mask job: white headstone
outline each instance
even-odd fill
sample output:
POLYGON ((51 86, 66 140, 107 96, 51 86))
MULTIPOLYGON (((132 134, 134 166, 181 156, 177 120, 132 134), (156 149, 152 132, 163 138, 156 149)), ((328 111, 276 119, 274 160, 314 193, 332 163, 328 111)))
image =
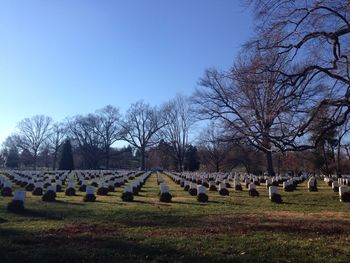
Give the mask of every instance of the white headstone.
POLYGON ((169 193, 169 188, 166 184, 162 183, 160 185, 160 189, 161 193, 169 193))
POLYGON ((314 187, 315 185, 315 179, 314 178, 310 178, 308 182, 308 188, 314 187))
POLYGON ((14 192, 14 196, 13 200, 16 200, 24 202, 26 197, 26 191, 16 191, 14 192))
POLYGON ((131 185, 127 185, 124 189, 123 193, 124 191, 124 193, 128 192, 132 193, 132 186, 131 185))
POLYGON ((219 190, 224 189, 226 189, 226 184, 222 182, 221 184, 220 182, 219 189, 219 190))
POLYGON ((340 186, 339 189, 339 196, 341 197, 343 194, 348 192, 348 187, 346 186, 340 186))
POLYGON ((4 183, 4 188, 11 188, 12 190, 12 186, 11 182, 6 180, 4 183))
POLYGON ((269 189, 269 196, 271 199, 272 194, 278 194, 278 188, 275 186, 270 186, 269 189))
POLYGON ((36 188, 43 188, 43 184, 40 180, 39 182, 36 182, 35 185, 36 188))
POLYGON ((256 185, 254 183, 250 183, 248 186, 248 190, 256 189, 256 185))
POLYGON ((75 185, 74 181, 69 181, 68 186, 68 188, 75 188, 75 185))
POLYGON ((52 191, 56 192, 56 187, 55 187, 51 185, 47 187, 48 192, 49 191, 52 191))
POLYGON ((206 192, 206 187, 205 187, 201 185, 200 184, 197 188, 197 193, 200 194, 205 194, 206 192))
POLYGON ((87 186, 86 189, 86 194, 94 194, 95 190, 96 189, 92 186, 87 186))

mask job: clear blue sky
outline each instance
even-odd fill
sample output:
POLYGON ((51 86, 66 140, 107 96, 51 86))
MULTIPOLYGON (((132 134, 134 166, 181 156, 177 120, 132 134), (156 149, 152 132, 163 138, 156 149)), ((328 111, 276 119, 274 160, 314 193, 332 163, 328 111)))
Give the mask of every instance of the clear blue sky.
POLYGON ((252 17, 239 0, 36 0, 4 0, 0 4, 0 142, 13 131, 18 121, 36 114, 46 114, 58 122, 69 116, 92 112, 108 104, 118 106, 123 113, 133 102, 142 99, 154 105, 158 105, 172 98, 178 93, 190 96, 205 68, 214 67, 224 69, 231 65, 242 44, 252 35, 252 17))

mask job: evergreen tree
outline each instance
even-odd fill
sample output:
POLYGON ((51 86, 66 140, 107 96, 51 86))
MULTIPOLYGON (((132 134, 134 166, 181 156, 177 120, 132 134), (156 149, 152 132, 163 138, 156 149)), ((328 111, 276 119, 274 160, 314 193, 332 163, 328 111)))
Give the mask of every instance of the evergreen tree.
POLYGON ((8 154, 6 162, 6 167, 11 168, 18 168, 19 166, 19 162, 20 158, 19 156, 18 149, 15 147, 11 147, 8 154))
POLYGON ((71 145, 70 140, 66 140, 62 148, 61 159, 60 158, 59 169, 62 170, 74 170, 74 163, 73 158, 72 149, 71 145))
POLYGON ((199 170, 200 164, 199 158, 197 153, 197 149, 195 146, 189 145, 188 144, 185 156, 184 165, 184 169, 188 171, 195 171, 199 170))

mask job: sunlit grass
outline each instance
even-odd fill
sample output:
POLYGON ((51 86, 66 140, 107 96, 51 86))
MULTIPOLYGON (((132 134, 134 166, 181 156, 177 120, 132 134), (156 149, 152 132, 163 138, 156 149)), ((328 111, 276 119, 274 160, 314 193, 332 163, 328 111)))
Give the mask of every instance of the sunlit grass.
POLYGON ((82 201, 84 193, 77 192, 78 196, 68 197, 63 193, 57 193, 57 203, 42 203, 41 198, 28 193, 25 205, 27 212, 23 215, 8 213, 6 207, 11 198, 0 198, 0 262, 12 262, 22 259, 27 261, 86 262, 100 261, 129 262, 155 261, 178 262, 223 262, 348 262, 350 257, 350 204, 339 202, 338 194, 333 192, 325 183, 319 182, 319 192, 307 192, 306 183, 300 185, 295 192, 284 192, 280 189, 284 203, 276 204, 269 202, 267 189, 263 186, 256 187, 261 196, 257 198, 249 197, 247 189, 237 193, 230 187, 230 196, 221 196, 216 192, 207 192, 210 202, 201 204, 166 176, 164 178, 173 196, 172 203, 161 203, 158 196, 159 188, 154 173, 147 181, 139 195, 134 198, 134 202, 126 203, 120 199, 122 188, 116 188, 116 192, 111 192, 106 196, 98 196, 95 203, 86 203, 82 201))

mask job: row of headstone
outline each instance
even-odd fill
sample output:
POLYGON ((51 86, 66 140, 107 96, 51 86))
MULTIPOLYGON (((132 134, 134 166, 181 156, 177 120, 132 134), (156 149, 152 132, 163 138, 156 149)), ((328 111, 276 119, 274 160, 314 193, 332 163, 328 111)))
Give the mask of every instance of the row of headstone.
MULTIPOLYGON (((304 182, 310 175, 306 173, 301 173, 293 177, 289 175, 269 177, 266 176, 244 175, 235 174, 234 176, 230 175, 225 176, 221 173, 219 177, 208 176, 208 174, 202 177, 197 172, 196 176, 189 173, 172 173, 168 174, 173 181, 180 185, 192 195, 196 195, 195 186, 195 182, 199 183, 202 182, 202 186, 208 181, 207 188, 208 186, 210 191, 215 191, 219 190, 220 195, 229 195, 228 187, 229 189, 231 186, 231 180, 235 187, 235 191, 242 191, 242 188, 240 180, 242 180, 248 190, 248 194, 253 197, 258 197, 259 193, 256 187, 262 183, 265 183, 269 191, 269 197, 272 202, 282 203, 282 198, 278 191, 278 187, 282 182, 284 191, 291 191, 295 190, 298 184, 304 182)), ((316 178, 309 181, 315 184, 316 186, 316 178)))
POLYGON ((206 193, 206 187, 200 184, 198 186, 196 182, 190 181, 186 179, 185 178, 173 173, 164 173, 167 175, 171 178, 172 181, 184 188, 185 191, 188 191, 191 196, 197 196, 197 200, 200 202, 208 202, 208 196, 206 193))
POLYGON ((350 202, 350 195, 348 187, 350 184, 350 180, 349 175, 342 175, 340 176, 336 175, 326 176, 324 175, 322 176, 325 183, 332 188, 333 192, 338 192, 339 194, 339 198, 341 202, 350 202))
POLYGON ((129 202, 133 201, 134 195, 138 195, 139 192, 146 181, 152 173, 153 172, 148 172, 144 173, 140 174, 142 175, 137 175, 133 181, 124 188, 121 198, 124 201, 129 202))
POLYGON ((62 186, 68 181, 65 193, 68 196, 72 196, 76 195, 76 178, 79 186, 79 191, 86 192, 84 199, 84 201, 92 201, 96 200, 94 187, 90 187, 87 183, 87 179, 94 178, 93 180, 99 179, 101 187, 106 189, 106 180, 110 187, 104 192, 97 194, 105 195, 111 190, 111 186, 121 186, 130 178, 140 175, 142 172, 137 173, 128 171, 122 171, 125 173, 120 175, 117 171, 112 172, 94 172, 92 173, 89 171, 85 173, 80 171, 70 173, 67 171, 61 171, 46 173, 48 172, 24 171, 19 172, 9 171, 2 171, 6 176, 7 178, 0 176, 0 189, 3 196, 12 196, 12 183, 16 184, 21 187, 25 188, 26 191, 32 191, 32 194, 42 196, 42 200, 48 202, 52 202, 56 200, 56 192, 62 192, 62 186))

